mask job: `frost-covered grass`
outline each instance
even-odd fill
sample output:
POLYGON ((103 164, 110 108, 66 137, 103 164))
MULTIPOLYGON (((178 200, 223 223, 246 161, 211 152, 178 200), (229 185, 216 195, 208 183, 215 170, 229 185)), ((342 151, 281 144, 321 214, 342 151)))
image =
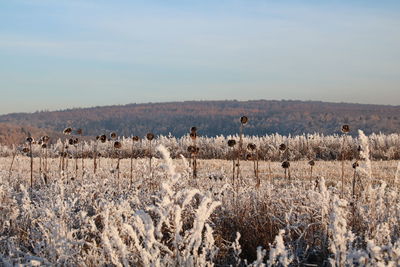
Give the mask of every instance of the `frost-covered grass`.
MULTIPOLYGON (((277 134, 262 136, 244 136, 243 140, 244 148, 250 143, 256 144, 259 158, 265 160, 282 161, 282 154, 279 150, 279 146, 283 143, 288 145, 289 149, 289 160, 301 160, 317 159, 322 160, 335 160, 340 159, 341 153, 342 139, 340 135, 322 135, 317 133, 297 136, 284 136, 277 134)), ((378 160, 400 160, 400 134, 371 134, 365 138, 357 137, 347 136, 344 148, 344 157, 349 160, 358 156, 357 148, 363 141, 368 143, 371 159, 378 160)), ((50 145, 47 152, 50 157, 57 157, 63 151, 71 155, 81 156, 81 146, 83 143, 83 148, 84 156, 89 157, 93 156, 93 152, 96 151, 107 157, 115 157, 115 152, 113 146, 113 142, 102 143, 94 140, 81 142, 75 147, 71 146, 66 150, 62 149, 67 145, 67 139, 61 140, 51 140, 54 144, 50 145)), ((196 142, 200 150, 197 157, 204 159, 229 159, 232 155, 232 151, 227 144, 228 140, 233 139, 239 142, 239 136, 236 135, 232 136, 224 136, 210 137, 198 136, 196 142)), ((165 146, 170 152, 172 158, 178 158, 182 155, 189 156, 187 150, 188 146, 192 145, 192 141, 190 137, 186 136, 178 138, 171 136, 158 136, 152 142, 153 147, 160 145, 165 146)), ((135 143, 131 138, 123 137, 118 137, 123 146, 119 151, 120 157, 129 157, 133 154, 134 157, 142 157, 146 155, 149 144, 145 137, 135 143)), ((10 156, 15 152, 11 148, 0 144, 0 156, 10 156)), ((35 156, 41 153, 39 145, 33 145, 33 152, 35 156)), ((18 151, 22 151, 23 145, 15 144, 18 151)), ((66 138, 71 138, 71 136, 66 136, 66 138)))
POLYGON ((340 179, 341 167, 339 162, 316 161, 311 179, 306 161, 291 162, 292 181, 285 180, 283 170, 277 162, 261 161, 260 166, 261 186, 257 189, 251 162, 242 162, 242 178, 237 189, 232 187, 232 162, 227 160, 200 160, 197 180, 192 178, 188 160, 183 158, 171 160, 166 149, 161 147, 158 152, 165 158, 154 159, 152 175, 148 166, 148 159, 134 159, 134 178, 130 181, 130 159, 121 160, 119 181, 116 172, 116 159, 102 158, 97 173, 93 173, 92 159, 86 159, 84 172, 80 169, 75 177, 74 160, 69 160, 68 168, 63 172, 59 172, 59 158, 49 159, 49 169, 46 176, 39 177, 38 165, 39 159, 35 158, 34 187, 30 189, 30 171, 29 158, 20 154, 16 157, 10 173, 11 157, 0 158, 0 265, 11 266, 15 264, 37 265, 142 266, 247 266, 284 266, 305 263, 318 265, 329 264, 336 266, 358 265, 381 266, 400 266, 400 199, 397 161, 362 161, 356 173, 356 191, 352 194, 353 171, 350 160, 345 163, 346 168, 345 191, 342 199, 340 179))

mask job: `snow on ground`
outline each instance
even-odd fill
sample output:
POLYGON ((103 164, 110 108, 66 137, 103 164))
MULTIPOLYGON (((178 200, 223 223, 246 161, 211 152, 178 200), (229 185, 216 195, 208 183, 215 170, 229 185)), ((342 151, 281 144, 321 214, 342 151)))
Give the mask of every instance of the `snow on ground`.
MULTIPOLYGON (((30 187, 30 158, 19 153, 15 158, 11 169, 12 156, 0 158, 0 265, 9 266, 17 264, 27 265, 150 266, 225 266, 229 265, 276 266, 307 264, 314 266, 328 263, 340 266, 350 265, 389 266, 400 266, 400 202, 399 185, 395 178, 398 171, 398 161, 371 161, 371 177, 363 169, 363 160, 355 171, 352 167, 353 161, 345 161, 344 192, 341 192, 341 161, 316 161, 312 171, 306 160, 290 162, 290 179, 284 177, 284 170, 279 162, 260 161, 259 166, 261 185, 257 187, 252 161, 241 161, 241 176, 232 180, 232 160, 198 160, 198 178, 193 178, 189 160, 180 158, 169 160, 153 158, 150 170, 149 158, 134 159, 132 177, 130 158, 122 159, 119 166, 116 158, 101 158, 97 162, 97 171, 94 175, 94 159, 85 159, 83 171, 81 159, 69 159, 64 171, 60 171, 60 158, 47 158, 47 171, 43 164, 39 172, 40 158, 34 157, 33 188, 30 187)), ((158 153, 168 159, 164 148, 158 153)))

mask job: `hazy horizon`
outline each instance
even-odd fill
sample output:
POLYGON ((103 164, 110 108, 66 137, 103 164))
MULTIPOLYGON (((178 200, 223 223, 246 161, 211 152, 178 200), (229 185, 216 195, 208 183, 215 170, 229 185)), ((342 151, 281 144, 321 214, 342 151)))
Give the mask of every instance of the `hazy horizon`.
POLYGON ((251 0, 223 1, 168 1, 93 1, 16 0, 0 3, 0 88, 2 95, 0 114, 121 104, 199 100, 216 100, 235 99, 240 100, 259 99, 276 100, 285 99, 368 104, 400 105, 400 1, 338 1, 332 2, 283 0, 279 2, 251 0))
POLYGON ((52 112, 68 110, 75 109, 89 109, 98 107, 119 106, 123 106, 135 104, 139 105, 142 104, 157 104, 174 103, 189 102, 193 101, 194 102, 213 101, 217 102, 218 101, 236 101, 240 102, 255 101, 291 101, 314 102, 318 102, 338 104, 370 105, 385 106, 398 107, 400 105, 382 104, 365 103, 347 102, 324 101, 316 100, 310 100, 288 99, 249 99, 245 100, 233 99, 210 99, 208 100, 189 100, 173 101, 175 100, 167 101, 139 102, 135 102, 120 104, 116 104, 84 106, 67 107, 63 108, 51 109, 40 109, 32 111, 21 111, 6 113, 0 113, 0 116, 4 115, 20 113, 25 113, 29 114, 39 112, 52 112))

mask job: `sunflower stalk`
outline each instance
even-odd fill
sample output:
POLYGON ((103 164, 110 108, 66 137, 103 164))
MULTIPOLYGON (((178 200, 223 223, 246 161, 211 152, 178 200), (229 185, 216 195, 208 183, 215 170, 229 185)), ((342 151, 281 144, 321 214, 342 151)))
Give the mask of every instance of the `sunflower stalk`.
POLYGON ((12 173, 12 169, 14 162, 17 152, 14 144, 13 147, 13 152, 12 159, 9 170, 9 177, 8 177, 10 180, 12 173))

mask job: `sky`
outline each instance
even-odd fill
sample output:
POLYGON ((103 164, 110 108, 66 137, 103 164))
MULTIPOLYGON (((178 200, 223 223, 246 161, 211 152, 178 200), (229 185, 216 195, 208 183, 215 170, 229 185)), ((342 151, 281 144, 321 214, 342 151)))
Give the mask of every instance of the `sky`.
POLYGON ((258 0, 192 0, 135 1, 131 0, 1 0, 0 8, 0 114, 120 104, 193 100, 215 100, 232 99, 243 100, 266 99, 320 100, 324 101, 400 105, 400 1, 383 0, 379 1, 365 0, 330 1, 282 0, 278 1, 258 0))

